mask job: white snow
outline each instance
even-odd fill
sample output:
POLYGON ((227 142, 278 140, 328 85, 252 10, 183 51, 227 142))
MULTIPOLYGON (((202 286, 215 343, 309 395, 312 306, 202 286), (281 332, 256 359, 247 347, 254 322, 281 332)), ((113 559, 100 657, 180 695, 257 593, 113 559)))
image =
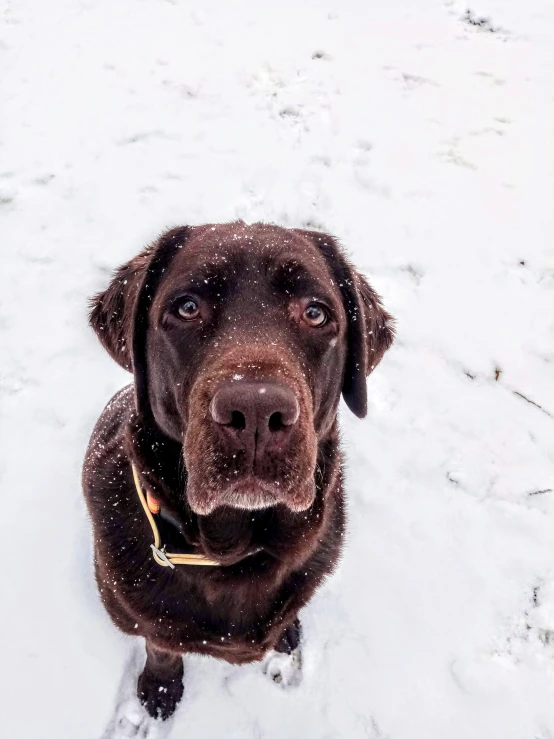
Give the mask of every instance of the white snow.
POLYGON ((109 273, 167 226, 240 218, 327 229, 339 236, 398 320, 398 340, 369 381, 370 412, 362 423, 342 409, 351 521, 342 566, 304 612, 303 682, 296 689, 282 690, 263 675, 261 666, 238 668, 199 657, 186 662, 184 699, 171 727, 171 737, 243 739, 552 739, 554 732, 553 666, 554 598, 551 505, 553 439, 551 214, 554 192, 551 83, 554 13, 548 0, 472 0, 470 7, 457 0, 218 2, 187 3, 183 0, 18 0, 5 0, 0 40, 2 55, 2 138, 0 152, 1 288, 0 472, 3 522, 0 592, 2 736, 11 739, 99 739, 111 719, 135 643, 116 632, 99 604, 92 575, 90 529, 80 490, 80 466, 91 429, 106 401, 129 377, 110 360, 86 325, 86 298, 106 285, 109 273))

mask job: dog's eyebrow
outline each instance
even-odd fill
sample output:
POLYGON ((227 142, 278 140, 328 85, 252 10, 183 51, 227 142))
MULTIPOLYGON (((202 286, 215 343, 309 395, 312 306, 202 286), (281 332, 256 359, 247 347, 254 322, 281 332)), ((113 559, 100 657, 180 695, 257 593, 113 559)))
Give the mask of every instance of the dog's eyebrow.
POLYGON ((229 267, 223 260, 219 263, 207 262, 194 267, 184 272, 181 279, 173 278, 174 284, 171 294, 177 296, 188 290, 201 291, 205 292, 215 289, 221 289, 228 277, 229 267))
POLYGON ((271 277, 271 281, 275 287, 288 293, 297 294, 312 290, 320 292, 324 289, 326 293, 330 289, 321 278, 313 273, 304 263, 296 259, 291 259, 274 265, 270 271, 271 277))

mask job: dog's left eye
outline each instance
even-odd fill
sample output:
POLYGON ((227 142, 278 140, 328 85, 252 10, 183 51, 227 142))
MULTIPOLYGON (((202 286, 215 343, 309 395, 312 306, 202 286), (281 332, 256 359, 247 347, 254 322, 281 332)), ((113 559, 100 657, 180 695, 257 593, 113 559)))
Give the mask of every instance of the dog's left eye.
POLYGON ((184 320, 192 320, 198 317, 200 312, 198 305, 194 300, 190 298, 186 298, 179 303, 177 307, 177 312, 180 318, 184 320))
POLYGON ((308 305, 303 314, 303 320, 309 325, 313 327, 322 327, 328 320, 328 312, 323 306, 317 303, 308 305))

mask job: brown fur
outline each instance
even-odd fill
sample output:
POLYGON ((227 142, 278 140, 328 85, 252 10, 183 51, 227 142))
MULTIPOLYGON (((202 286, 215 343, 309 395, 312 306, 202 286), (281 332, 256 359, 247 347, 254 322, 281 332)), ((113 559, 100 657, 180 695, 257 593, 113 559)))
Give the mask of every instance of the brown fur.
POLYGON ((392 342, 391 321, 373 290, 345 259, 334 239, 324 234, 241 223, 173 229, 117 271, 108 288, 92 300, 91 324, 111 357, 134 375, 134 385, 122 390, 108 404, 94 430, 84 466, 83 486, 94 529, 96 578, 103 602, 114 623, 127 634, 145 636, 148 662, 138 684, 139 695, 151 715, 170 716, 182 694, 182 653, 197 652, 238 664, 261 659, 271 647, 289 651, 299 643, 298 612, 338 562, 344 529, 344 507, 339 443, 336 416, 341 390, 350 409, 360 417, 366 413, 365 379, 392 342), (212 400, 220 388, 240 381, 285 387, 294 394, 299 410, 297 422, 271 437, 280 439, 254 461, 246 443, 233 455, 228 429, 210 418, 212 400), (162 568, 151 557, 152 534, 134 489, 130 463, 134 461, 144 486, 150 488, 181 529, 161 521, 162 536, 170 551, 196 551, 221 562, 221 566, 162 568), (303 310, 316 298, 328 306, 331 319, 318 329, 303 322, 303 310), (202 309, 198 320, 183 322, 174 309, 184 295, 193 295, 202 309))

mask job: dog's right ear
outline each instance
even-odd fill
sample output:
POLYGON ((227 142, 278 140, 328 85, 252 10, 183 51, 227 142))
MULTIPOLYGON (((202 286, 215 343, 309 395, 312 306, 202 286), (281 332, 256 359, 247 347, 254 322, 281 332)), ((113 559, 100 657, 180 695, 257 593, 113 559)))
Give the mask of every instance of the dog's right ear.
POLYGON ((90 301, 91 307, 89 318, 89 322, 104 347, 112 358, 122 367, 130 372, 133 372, 133 360, 132 356, 134 312, 137 298, 147 271, 156 248, 155 244, 147 247, 138 255, 117 269, 109 285, 106 290, 95 295, 90 301))

